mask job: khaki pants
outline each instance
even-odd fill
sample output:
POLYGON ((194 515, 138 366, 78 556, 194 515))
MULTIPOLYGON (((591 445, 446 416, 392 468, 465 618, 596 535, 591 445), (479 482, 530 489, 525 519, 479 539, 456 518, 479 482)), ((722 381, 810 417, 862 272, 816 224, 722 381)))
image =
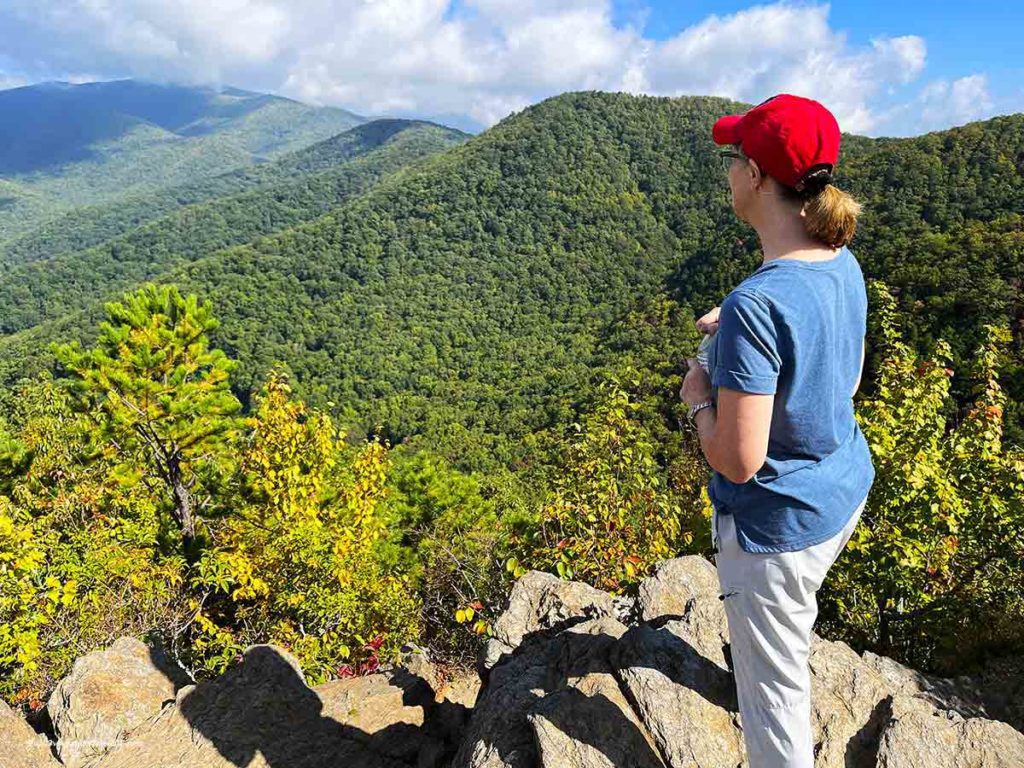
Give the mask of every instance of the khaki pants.
POLYGON ((859 504, 845 527, 828 540, 797 551, 777 553, 747 553, 737 541, 733 515, 711 516, 716 565, 727 617, 740 717, 750 768, 813 768, 814 757, 810 715, 810 676, 808 666, 811 633, 818 611, 816 595, 829 569, 850 538, 868 499, 859 504))

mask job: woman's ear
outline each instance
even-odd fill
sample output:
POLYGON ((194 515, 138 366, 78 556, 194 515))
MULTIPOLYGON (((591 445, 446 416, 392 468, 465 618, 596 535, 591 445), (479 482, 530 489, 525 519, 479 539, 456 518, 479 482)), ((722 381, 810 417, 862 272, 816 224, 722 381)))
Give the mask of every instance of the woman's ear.
POLYGON ((751 187, 754 191, 758 191, 762 187, 765 182, 765 177, 760 168, 754 160, 748 158, 746 170, 751 187))

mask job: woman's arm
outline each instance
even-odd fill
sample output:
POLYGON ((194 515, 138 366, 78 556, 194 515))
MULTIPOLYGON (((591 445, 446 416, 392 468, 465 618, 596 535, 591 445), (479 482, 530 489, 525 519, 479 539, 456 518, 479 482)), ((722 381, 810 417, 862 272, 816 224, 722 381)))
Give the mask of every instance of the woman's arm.
POLYGON ((858 374, 857 381, 851 393, 851 398, 854 397, 859 388, 860 383, 863 372, 863 368, 865 360, 866 352, 866 338, 864 341, 864 345, 862 349, 862 353, 860 365, 860 371, 858 374))
POLYGON ((715 317, 703 316, 700 321, 714 320, 718 326, 715 365, 711 383, 716 395, 716 409, 706 408, 713 415, 701 417, 701 411, 695 415, 702 448, 706 458, 713 468, 734 483, 746 483, 764 464, 767 454, 777 381, 781 368, 781 358, 776 346, 778 334, 774 326, 769 306, 763 298, 746 291, 734 291, 727 296, 715 317))
POLYGON ((751 479, 764 464, 767 456, 768 441, 773 410, 774 395, 747 393, 719 385, 717 389, 717 407, 700 410, 694 417, 702 449, 710 466, 734 483, 744 483, 751 479))

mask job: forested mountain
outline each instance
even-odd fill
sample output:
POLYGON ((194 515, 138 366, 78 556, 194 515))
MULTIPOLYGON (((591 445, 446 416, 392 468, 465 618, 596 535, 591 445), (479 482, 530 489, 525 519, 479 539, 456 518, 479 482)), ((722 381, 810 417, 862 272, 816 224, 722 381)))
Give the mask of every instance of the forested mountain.
MULTIPOLYGON (((213 254, 162 277, 213 300, 223 324, 213 338, 242 364, 233 381, 243 402, 273 360, 285 360, 296 373, 298 393, 319 406, 331 401, 338 413, 368 430, 377 424, 396 441, 418 433, 451 446, 469 463, 513 458, 512 443, 539 429, 571 420, 602 368, 638 358, 676 367, 691 341, 691 316, 719 303, 727 291, 761 262, 753 232, 735 219, 709 131, 716 116, 745 106, 714 98, 655 98, 603 93, 570 93, 545 101, 501 122, 484 134, 394 176, 317 221, 243 247, 213 254), (659 350, 648 348, 650 323, 662 324, 659 350), (666 300, 676 316, 658 320, 656 307, 666 300)), ((868 205, 854 249, 867 275, 888 279, 909 315, 909 334, 926 351, 940 335, 953 344, 953 369, 971 354, 987 321, 1013 325, 1017 338, 1005 383, 1010 395, 1007 438, 1022 443, 1021 307, 1024 117, 1012 116, 907 140, 847 138, 840 182, 868 205)), ((37 362, 42 343, 75 332, 89 337, 97 309, 92 314, 22 331, 0 341, 8 381, 26 354, 37 362)), ((21 312, 23 326, 46 300, 13 299, 11 317, 21 312)), ((59 277, 47 290, 60 299, 37 316, 51 316, 74 283, 59 277)))
POLYGON ((0 91, 0 183, 0 244, 28 231, 55 214, 73 207, 120 199, 129 194, 183 183, 254 164, 309 145, 359 124, 365 120, 341 109, 312 107, 288 99, 229 88, 221 90, 124 80, 76 85, 54 82, 0 91))
POLYGON ((369 188, 383 177, 419 159, 466 139, 465 134, 433 124, 401 120, 383 120, 367 123, 271 163, 116 206, 97 212, 92 227, 74 228, 75 216, 18 241, 16 251, 7 257, 9 278, 0 288, 0 334, 13 333, 91 305, 134 284, 215 251, 313 219, 340 205, 345 199, 369 188), (97 237, 123 230, 127 232, 92 247, 76 250, 97 237), (160 210, 172 211, 150 221, 145 221, 160 210), (206 200, 182 207, 182 200, 206 200))
POLYGON ((114 238, 181 207, 258 188, 287 183, 309 174, 330 169, 388 143, 399 143, 403 146, 417 146, 426 152, 444 146, 431 144, 433 139, 448 137, 454 142, 469 137, 461 132, 421 121, 382 119, 367 122, 307 147, 284 155, 272 162, 241 168, 216 176, 121 200, 108 205, 79 207, 0 247, 0 262, 10 266, 81 250, 114 238), (418 129, 413 133, 403 133, 410 129, 418 129))
MULTIPOLYGON (((476 659, 514 579, 533 569, 629 595, 660 561, 684 553, 710 554, 707 463, 692 429, 678 420, 683 362, 699 341, 694 321, 762 262, 754 232, 735 217, 710 131, 715 118, 746 106, 718 98, 658 98, 582 91, 544 100, 472 138, 432 124, 377 120, 272 162, 136 197, 130 204, 82 210, 7 247, 0 295, 0 341, 0 563, 0 696, 35 707, 80 656, 123 634, 171 637, 177 655, 197 676, 225 670, 253 643, 282 643, 316 682, 373 669, 413 640, 445 659, 476 659)), ((907 140, 845 139, 841 182, 867 205, 853 248, 869 281, 869 357, 855 405, 877 472, 864 519, 820 597, 822 632, 949 676, 994 654, 1018 657, 1024 644, 1024 467, 1021 285, 1024 278, 1024 116, 1017 115, 907 140)), ((19 180, 5 187, 13 195, 32 195, 19 180)))

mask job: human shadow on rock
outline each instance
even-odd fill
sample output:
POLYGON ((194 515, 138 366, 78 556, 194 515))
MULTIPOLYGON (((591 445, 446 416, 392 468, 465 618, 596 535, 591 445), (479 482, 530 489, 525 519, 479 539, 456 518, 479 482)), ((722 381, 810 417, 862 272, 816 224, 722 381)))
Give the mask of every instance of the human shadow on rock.
POLYGON ((442 737, 464 718, 464 707, 447 702, 435 703, 430 685, 422 678, 402 668, 389 675, 389 683, 402 688, 403 706, 424 706, 424 725, 394 723, 371 733, 324 715, 324 700, 304 682, 298 669, 274 647, 264 645, 248 648, 241 663, 218 678, 200 684, 180 697, 179 712, 192 728, 206 738, 226 761, 240 768, 249 765, 258 752, 271 768, 334 768, 342 764, 348 768, 398 768, 419 763, 421 752, 429 750, 431 759, 422 764, 438 764, 453 747, 442 737))

